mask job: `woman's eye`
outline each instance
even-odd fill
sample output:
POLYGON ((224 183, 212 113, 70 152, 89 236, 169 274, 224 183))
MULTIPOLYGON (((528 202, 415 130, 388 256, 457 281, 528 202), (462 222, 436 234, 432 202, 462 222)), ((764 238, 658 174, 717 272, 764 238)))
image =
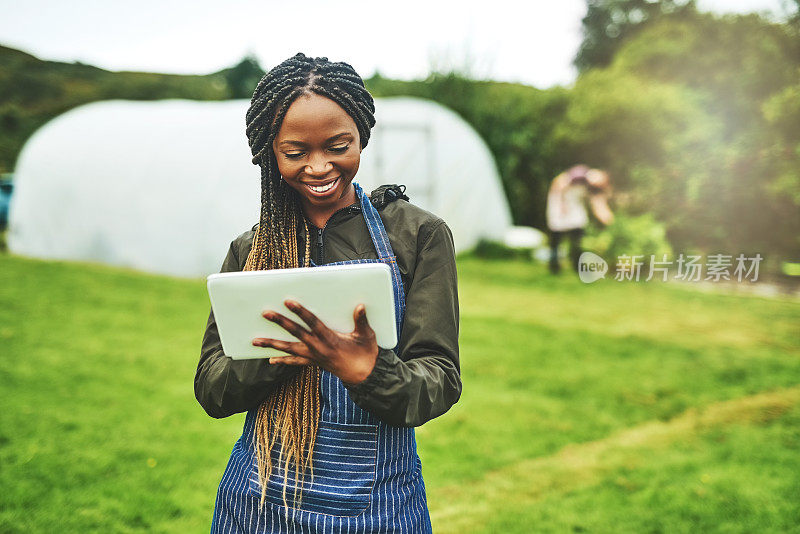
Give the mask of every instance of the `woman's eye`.
POLYGON ((294 159, 292 160, 300 159, 304 154, 304 152, 294 152, 292 153, 284 153, 285 157, 289 159, 294 159))
POLYGON ((340 154, 346 152, 349 147, 349 145, 345 144, 346 145, 341 145, 330 147, 329 150, 335 153, 340 154))

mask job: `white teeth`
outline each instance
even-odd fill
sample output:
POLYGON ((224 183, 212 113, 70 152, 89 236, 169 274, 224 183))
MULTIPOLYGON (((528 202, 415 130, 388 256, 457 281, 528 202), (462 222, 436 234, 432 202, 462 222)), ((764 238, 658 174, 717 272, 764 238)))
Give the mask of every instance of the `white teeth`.
POLYGON ((307 184, 309 188, 315 192, 319 193, 323 193, 328 191, 334 187, 338 181, 338 177, 337 179, 323 186, 313 186, 309 184, 307 184))

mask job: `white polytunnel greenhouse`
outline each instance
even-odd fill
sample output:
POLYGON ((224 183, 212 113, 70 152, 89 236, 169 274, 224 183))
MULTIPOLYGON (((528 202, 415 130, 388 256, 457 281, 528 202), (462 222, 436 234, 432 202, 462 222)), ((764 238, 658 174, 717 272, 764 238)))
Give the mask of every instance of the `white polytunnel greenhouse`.
MULTIPOLYGON (((83 105, 52 120, 35 133, 22 150, 15 171, 15 188, 10 209, 8 244, 11 252, 32 257, 93 261, 180 276, 204 276, 218 270, 232 239, 258 222, 260 187, 259 168, 252 164, 245 133, 246 100, 211 102, 167 100, 150 102, 106 101, 83 105)), ((355 179, 367 192, 384 183, 406 184, 411 202, 443 218, 452 230, 458 252, 469 249, 481 238, 501 240, 512 221, 493 158, 481 138, 465 121, 443 106, 421 99, 400 97, 376 99, 376 125, 355 179)))

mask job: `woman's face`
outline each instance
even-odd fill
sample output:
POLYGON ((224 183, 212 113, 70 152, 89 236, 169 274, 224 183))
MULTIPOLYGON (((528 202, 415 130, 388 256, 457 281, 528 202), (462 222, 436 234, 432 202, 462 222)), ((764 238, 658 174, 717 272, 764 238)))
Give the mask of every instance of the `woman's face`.
POLYGON ((330 216, 333 212, 354 202, 355 196, 351 183, 359 167, 361 147, 359 133, 353 120, 335 101, 313 93, 300 96, 290 105, 273 145, 279 171, 285 181, 299 193, 305 212, 312 220, 325 215, 330 216))

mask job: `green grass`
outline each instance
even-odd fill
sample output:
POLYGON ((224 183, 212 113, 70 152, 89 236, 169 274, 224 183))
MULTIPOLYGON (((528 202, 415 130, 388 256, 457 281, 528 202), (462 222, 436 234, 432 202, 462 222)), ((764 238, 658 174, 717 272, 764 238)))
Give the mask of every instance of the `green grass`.
MULTIPOLYGON (((585 286, 569 275, 551 279, 536 265, 463 258, 459 264, 462 322, 463 397, 450 413, 419 428, 417 434, 435 532, 800 532, 800 306, 796 301, 697 292, 669 285, 604 281, 585 286)), ((243 416, 217 421, 206 416, 194 399, 192 382, 208 306, 203 282, 179 280, 90 265, 36 261, 0 255, 0 532, 207 532, 216 489, 243 416)))

